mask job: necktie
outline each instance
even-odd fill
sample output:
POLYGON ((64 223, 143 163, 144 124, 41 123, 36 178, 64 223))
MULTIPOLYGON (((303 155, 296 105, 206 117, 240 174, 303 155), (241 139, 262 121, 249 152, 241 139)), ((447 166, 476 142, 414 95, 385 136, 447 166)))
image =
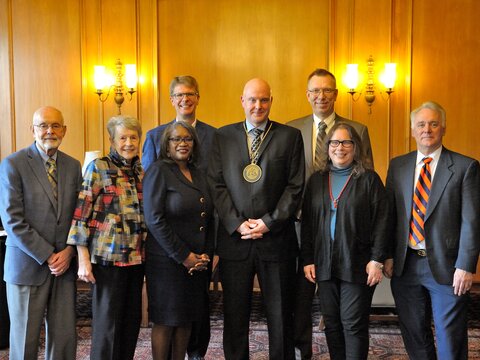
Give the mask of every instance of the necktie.
POLYGON ((261 136, 263 132, 263 131, 257 128, 255 128, 251 130, 251 131, 254 137, 251 146, 251 159, 253 163, 256 163, 258 159, 258 150, 261 143, 261 136))
POLYGON ((323 121, 321 121, 318 125, 318 129, 315 148, 315 153, 314 166, 315 170, 318 170, 322 151, 322 147, 324 140, 326 136, 326 132, 327 124, 323 121))
POLYGON ((410 230, 409 240, 412 246, 414 246, 425 240, 424 221, 431 188, 431 171, 429 163, 433 160, 429 157, 427 157, 422 160, 424 163, 420 171, 419 177, 414 191, 411 223, 410 230))
POLYGON ((53 193, 56 199, 57 197, 57 172, 56 163, 54 159, 50 157, 47 161, 48 170, 47 168, 48 179, 52 187, 53 193))

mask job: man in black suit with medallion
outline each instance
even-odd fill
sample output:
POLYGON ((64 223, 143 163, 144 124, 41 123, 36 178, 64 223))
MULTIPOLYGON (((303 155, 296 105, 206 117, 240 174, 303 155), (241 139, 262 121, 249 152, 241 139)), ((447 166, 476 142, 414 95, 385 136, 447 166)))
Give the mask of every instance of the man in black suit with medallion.
POLYGON ((226 360, 249 360, 249 322, 254 275, 257 274, 265 305, 269 337, 269 359, 294 359, 294 352, 291 330, 291 306, 288 292, 292 286, 291 281, 295 271, 291 259, 297 255, 298 249, 295 231, 295 214, 302 197, 305 167, 302 136, 299 130, 269 120, 269 113, 273 99, 269 84, 262 79, 252 79, 246 83, 241 101, 246 117, 245 121, 223 127, 215 133, 209 167, 209 183, 220 220, 217 238, 217 253, 220 257, 219 268, 224 295, 224 351, 226 360))

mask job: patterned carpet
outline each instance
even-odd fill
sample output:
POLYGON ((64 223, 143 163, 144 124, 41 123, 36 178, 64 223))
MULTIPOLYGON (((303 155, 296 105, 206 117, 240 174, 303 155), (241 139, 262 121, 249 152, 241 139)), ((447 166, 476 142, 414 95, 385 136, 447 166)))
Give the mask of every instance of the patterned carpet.
MULTIPOLYGON (((399 360, 408 359, 404 349, 398 325, 393 321, 373 321, 370 327, 370 344, 369 359, 382 359, 399 360)), ((254 296, 250 335, 250 344, 251 360, 268 360, 268 336, 261 297, 258 293, 254 296)), ((206 360, 223 360, 222 335, 223 327, 222 304, 222 292, 211 292, 211 314, 212 336, 206 360)), ((89 305, 90 297, 88 293, 82 293, 79 297, 77 309, 78 319, 78 337, 77 360, 89 360, 90 336, 91 332, 90 323, 91 314, 89 305)), ((469 359, 480 359, 480 294, 475 294, 472 298, 472 304, 469 316, 469 359)), ((318 304, 314 304, 313 320, 315 325, 313 343, 313 360, 329 359, 328 350, 324 334, 318 330, 318 304)), ((138 339, 135 360, 151 359, 150 328, 142 328, 138 339)), ((0 359, 8 359, 8 351, 0 351, 0 359)), ((40 340, 44 343, 44 334, 40 340)), ((42 354, 38 359, 45 359, 42 354)))

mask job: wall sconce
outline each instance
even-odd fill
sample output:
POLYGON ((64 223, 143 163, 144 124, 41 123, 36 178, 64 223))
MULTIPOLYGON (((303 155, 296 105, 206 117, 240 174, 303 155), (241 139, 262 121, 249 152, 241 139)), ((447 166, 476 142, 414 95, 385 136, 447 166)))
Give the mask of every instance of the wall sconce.
POLYGON ((123 63, 117 58, 115 66, 115 75, 110 75, 106 73, 105 66, 94 66, 94 81, 97 95, 102 103, 106 101, 108 98, 113 87, 115 94, 115 102, 118 108, 118 115, 121 115, 121 107, 124 101, 124 94, 129 93, 130 95, 129 100, 131 101, 133 94, 137 91, 135 90, 137 83, 136 65, 132 64, 125 64, 125 73, 123 73, 123 63), (108 91, 104 97, 104 89, 108 87, 108 91), (123 80, 125 74, 125 86, 123 80))
MULTIPOLYGON (((348 93, 351 94, 353 101, 357 101, 361 96, 364 91, 365 95, 365 99, 369 108, 368 113, 371 114, 371 107, 375 99, 375 65, 373 57, 369 56, 367 63, 367 78, 363 89, 359 94, 355 89, 357 88, 359 81, 358 64, 347 64, 347 69, 344 78, 344 82, 348 89, 348 93), (358 96, 354 97, 356 93, 358 96)), ((387 94, 387 102, 391 93, 392 93, 396 78, 396 63, 386 63, 384 71, 379 78, 380 82, 386 87, 385 93, 387 94)))

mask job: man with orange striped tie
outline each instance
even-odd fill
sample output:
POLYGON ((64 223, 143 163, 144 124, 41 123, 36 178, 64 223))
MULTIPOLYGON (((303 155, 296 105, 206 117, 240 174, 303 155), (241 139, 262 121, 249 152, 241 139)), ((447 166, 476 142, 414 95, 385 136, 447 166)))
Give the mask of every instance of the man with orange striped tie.
POLYGON ((441 143, 446 130, 446 111, 436 102, 427 102, 411 112, 411 131, 417 145, 417 151, 395 158, 390 162, 386 186, 390 197, 392 214, 392 259, 385 261, 385 276, 392 277, 391 285, 398 313, 402 335, 410 359, 468 359, 467 312, 469 294, 480 250, 480 173, 478 161, 446 149, 441 143), (433 315, 437 345, 436 352, 431 323, 433 315))

